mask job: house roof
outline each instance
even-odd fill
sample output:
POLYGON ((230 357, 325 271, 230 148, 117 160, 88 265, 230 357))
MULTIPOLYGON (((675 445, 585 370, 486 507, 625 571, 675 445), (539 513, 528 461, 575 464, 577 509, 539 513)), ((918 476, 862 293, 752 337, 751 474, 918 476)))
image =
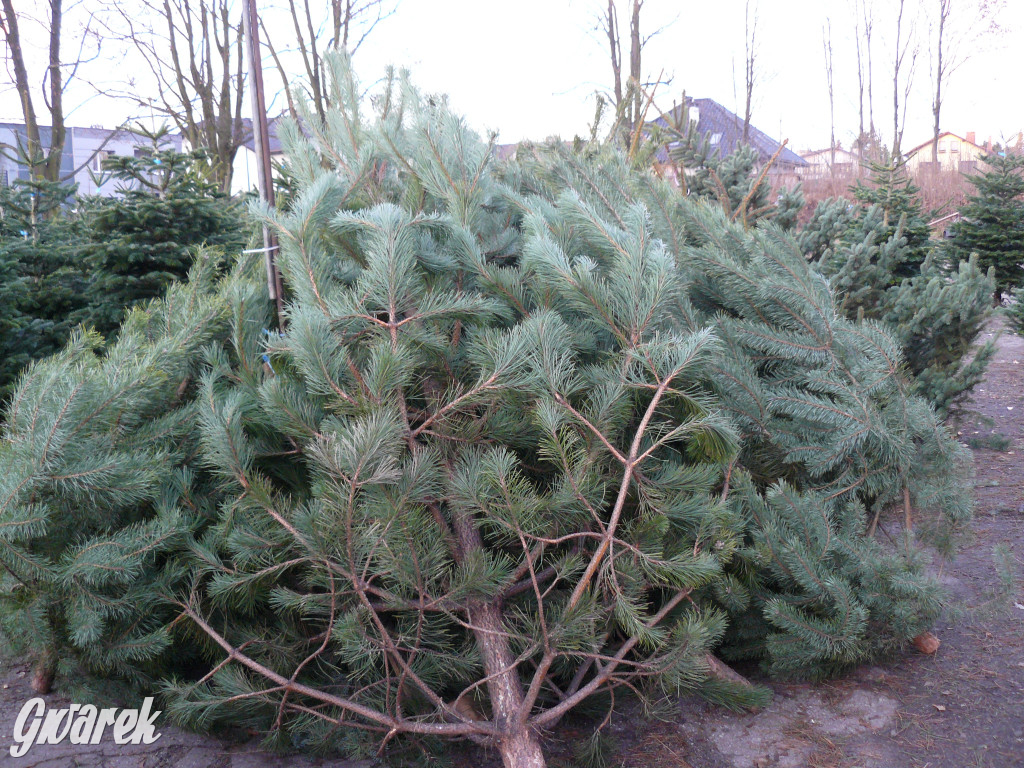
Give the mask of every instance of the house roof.
POLYGON ((492 151, 494 158, 498 160, 506 160, 514 158, 520 143, 507 143, 505 144, 495 144, 492 151))
MULTIPOLYGON (((67 135, 72 137, 105 139, 109 138, 119 140, 130 141, 141 143, 149 140, 145 135, 134 131, 122 128, 107 128, 96 126, 76 126, 66 125, 65 130, 67 135)), ((0 122, 0 129, 6 129, 22 135, 27 130, 24 123, 14 122, 0 122)), ((48 145, 52 129, 49 125, 39 125, 41 140, 48 145)), ((167 138, 172 142, 177 142, 180 146, 180 134, 168 134, 167 138)))
MULTIPOLYGON (((801 157, 807 160, 821 156, 827 156, 831 158, 832 148, 824 148, 815 150, 807 150, 799 153, 801 157)), ((836 146, 835 151, 837 157, 844 156, 853 158, 856 157, 855 153, 847 149, 836 146)))
MULTIPOLYGON (((268 118, 268 141, 271 155, 283 153, 283 146, 277 132, 278 126, 284 115, 272 118, 268 118)), ((241 145, 255 153, 255 142, 252 121, 250 118, 242 118, 241 122, 243 134, 246 137, 241 145)))
MULTIPOLYGON (((252 118, 240 118, 234 125, 235 136, 240 137, 239 147, 245 148, 255 153, 255 143, 252 118)), ((268 128, 270 153, 273 155, 282 154, 284 150, 282 143, 278 135, 278 128, 280 123, 287 115, 282 114, 275 117, 268 118, 268 128)), ((198 128, 203 129, 204 123, 200 122, 198 128)))
MULTIPOLYGON (((707 98, 686 98, 686 106, 699 110, 696 129, 700 135, 720 135, 712 154, 721 157, 731 154, 742 141, 744 120, 714 100, 707 98)), ((757 153, 761 163, 767 162, 779 149, 780 143, 751 124, 748 130, 748 142, 757 153)), ((780 165, 801 167, 809 165, 806 160, 787 148, 783 148, 776 162, 780 165)), ((668 113, 651 122, 662 126, 673 125, 679 123, 682 108, 681 104, 668 113)), ((657 159, 667 161, 667 150, 661 150, 657 159)))
MULTIPOLYGON (((940 140, 946 137, 951 136, 957 138, 963 143, 968 144, 975 147, 982 152, 988 151, 982 146, 970 141, 963 137, 950 131, 939 133, 938 139, 940 140)), ((929 147, 935 141, 934 137, 929 139, 904 153, 905 157, 909 157, 926 147, 929 147)))
MULTIPOLYGON (((108 136, 114 139, 141 142, 148 142, 149 140, 145 135, 128 130, 118 129, 111 129, 100 127, 70 127, 68 130, 72 131, 76 137, 88 137, 102 139, 106 139, 108 136)), ((180 145, 180 134, 167 134, 166 139, 172 142, 176 140, 180 145)))

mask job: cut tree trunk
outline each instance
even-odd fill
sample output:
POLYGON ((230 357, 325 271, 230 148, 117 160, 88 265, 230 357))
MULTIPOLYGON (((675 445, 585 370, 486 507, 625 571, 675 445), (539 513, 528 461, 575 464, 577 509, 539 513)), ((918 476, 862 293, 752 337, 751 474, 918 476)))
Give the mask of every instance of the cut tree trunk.
POLYGON ((34 666, 30 684, 33 691, 42 694, 46 694, 50 693, 56 673, 58 657, 55 651, 51 649, 46 649, 42 654, 34 666))
POLYGON ((538 737, 524 726, 504 739, 499 746, 504 768, 546 768, 546 763, 538 737))
POLYGON ((743 686, 751 689, 754 685, 748 680, 730 667, 709 653, 705 656, 705 660, 708 665, 708 671, 709 677, 743 686))
POLYGON ((930 632, 924 632, 913 638, 912 643, 917 650, 922 653, 928 655, 934 654, 938 649, 941 643, 939 639, 930 632))
POLYGON ((508 643, 506 631, 501 620, 501 611, 492 603, 485 603, 470 611, 471 620, 485 673, 489 679, 487 684, 493 720, 502 734, 498 746, 505 768, 545 768, 546 764, 538 737, 525 723, 529 713, 524 711, 525 699, 514 656, 508 643))
MULTIPOLYGON (((546 763, 538 736, 527 724, 529 713, 526 709, 524 691, 520 680, 515 656, 509 644, 507 631, 503 624, 501 608, 496 602, 481 602, 468 609, 469 617, 486 678, 492 721, 500 733, 497 746, 505 768, 546 768, 546 763)), ((468 514, 456 513, 453 517, 453 526, 462 552, 467 553, 483 548, 483 542, 473 520, 468 514)))

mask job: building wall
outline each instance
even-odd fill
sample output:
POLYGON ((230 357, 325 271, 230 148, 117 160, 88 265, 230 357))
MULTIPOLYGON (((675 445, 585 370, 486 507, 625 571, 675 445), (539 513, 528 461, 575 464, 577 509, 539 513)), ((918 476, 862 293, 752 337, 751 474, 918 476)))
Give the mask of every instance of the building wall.
MULTIPOLYGON (((808 167, 801 168, 799 174, 803 178, 824 178, 832 176, 832 149, 825 149, 800 154, 806 162, 810 163, 808 167)), ((836 148, 835 154, 834 176, 846 176, 854 174, 858 168, 859 162, 856 155, 846 150, 836 148)))
POLYGON ((258 189, 258 169, 259 165, 254 151, 242 145, 236 153, 232 167, 231 195, 242 194, 258 189))
MULTIPOLYGON (((984 152, 983 148, 964 139, 954 134, 944 134, 939 137, 937 158, 938 162, 938 170, 946 172, 954 171, 967 172, 974 172, 984 152)), ((910 173, 916 173, 936 169, 931 166, 933 141, 915 149, 907 158, 907 168, 910 173)))
MULTIPOLYGON (((235 195, 258 191, 258 175, 259 163, 255 152, 247 146, 243 145, 238 149, 232 166, 233 170, 230 194, 235 195)), ((272 151, 271 160, 274 165, 284 160, 284 154, 280 151, 272 151)), ((275 169, 274 174, 276 179, 277 174, 275 169)))
MULTIPOLYGON (((61 176, 72 176, 80 194, 110 196, 117 193, 118 185, 98 172, 101 159, 107 155, 132 156, 136 151, 152 146, 147 138, 126 131, 116 132, 101 128, 68 127, 66 135, 61 164, 61 176)), ((16 179, 29 179, 29 170, 27 166, 18 162, 12 149, 26 143, 26 130, 22 124, 0 123, 0 145, 6 149, 0 156, 0 183, 11 183, 16 179)), ((49 144, 50 128, 44 126, 40 132, 44 147, 49 144)), ((167 139, 175 149, 181 150, 180 136, 172 136, 167 139)))

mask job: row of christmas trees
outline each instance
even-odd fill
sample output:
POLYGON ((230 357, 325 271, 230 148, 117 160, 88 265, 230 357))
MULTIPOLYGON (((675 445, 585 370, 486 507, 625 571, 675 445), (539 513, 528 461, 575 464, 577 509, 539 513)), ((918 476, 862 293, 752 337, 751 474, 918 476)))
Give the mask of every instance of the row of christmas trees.
MULTIPOLYGON (((977 190, 963 207, 949 239, 934 239, 916 187, 900 159, 868 164, 868 181, 859 181, 851 188, 852 196, 821 201, 806 224, 796 229, 796 216, 804 204, 800 190, 783 190, 773 202, 764 172, 753 173, 758 159, 755 151, 742 147, 724 160, 714 155, 707 138, 698 136, 692 126, 688 132, 675 131, 672 158, 687 171, 688 193, 719 202, 741 220, 769 218, 793 232, 806 258, 826 277, 841 299, 840 308, 849 317, 882 321, 897 335, 917 390, 944 416, 963 404, 979 381, 994 350, 993 342, 979 345, 979 335, 1001 299, 1024 282, 1024 156, 1003 153, 984 156, 985 171, 969 178, 977 190)), ((1024 329, 1024 302, 1012 301, 1007 311, 1012 327, 1024 329)))

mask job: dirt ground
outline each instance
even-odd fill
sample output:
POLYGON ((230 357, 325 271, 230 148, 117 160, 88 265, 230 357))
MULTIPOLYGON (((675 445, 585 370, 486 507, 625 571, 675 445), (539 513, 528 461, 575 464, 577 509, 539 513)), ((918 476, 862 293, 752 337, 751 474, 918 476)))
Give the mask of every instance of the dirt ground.
MULTIPOLYGON (((934 631, 943 644, 932 657, 910 650, 902 657, 817 685, 771 683, 776 698, 770 707, 756 714, 733 714, 687 698, 669 721, 643 720, 627 711, 609 726, 618 748, 611 764, 630 768, 978 768, 1024 767, 1024 493, 1020 460, 1024 450, 1024 338, 1003 333, 985 381, 975 392, 971 415, 961 427, 961 439, 975 446, 977 508, 974 540, 942 574, 955 600, 934 631), (998 445, 1001 434, 1010 444, 998 445)), ((84 747, 67 744, 37 746, 21 759, 10 758, 7 750, 19 709, 31 697, 26 666, 18 661, 0 662, 0 766, 23 768, 257 768, 368 768, 370 763, 264 754, 253 745, 230 743, 161 725, 162 738, 150 746, 118 747, 110 743, 84 747)), ((555 752, 565 748, 579 733, 568 728, 552 737, 555 752)), ((466 764, 481 768, 500 763, 493 754, 471 754, 466 764)), ((59 692, 47 698, 47 706, 63 706, 59 692)))

